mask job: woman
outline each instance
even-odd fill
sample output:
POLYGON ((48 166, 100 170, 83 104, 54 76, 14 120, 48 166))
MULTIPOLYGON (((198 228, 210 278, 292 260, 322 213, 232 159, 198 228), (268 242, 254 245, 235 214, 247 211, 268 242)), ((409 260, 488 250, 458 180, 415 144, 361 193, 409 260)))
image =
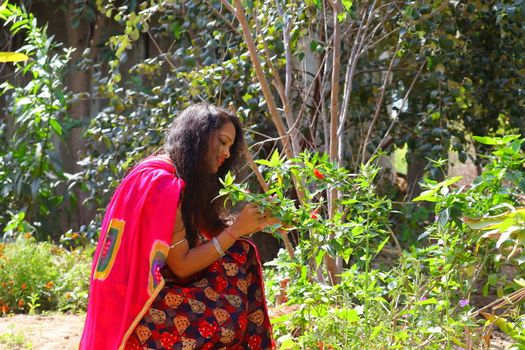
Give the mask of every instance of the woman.
POLYGON ((241 124, 235 115, 223 109, 202 103, 188 107, 173 123, 168 133, 163 152, 140 163, 129 172, 117 189, 106 211, 94 259, 87 316, 79 349, 269 349, 273 348, 261 274, 261 268, 256 248, 242 236, 249 235, 277 222, 274 218, 259 212, 258 208, 250 204, 245 206, 230 226, 224 221, 220 201, 216 200, 220 185, 219 178, 228 172, 236 162, 243 142, 241 124))

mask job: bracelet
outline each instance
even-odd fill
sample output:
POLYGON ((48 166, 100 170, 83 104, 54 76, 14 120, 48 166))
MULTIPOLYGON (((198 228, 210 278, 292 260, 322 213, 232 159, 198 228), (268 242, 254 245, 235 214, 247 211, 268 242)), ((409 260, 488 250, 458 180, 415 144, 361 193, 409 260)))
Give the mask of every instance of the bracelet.
POLYGON ((230 229, 231 229, 229 225, 224 231, 230 238, 232 238, 233 241, 235 241, 238 239, 231 233, 230 229))
POLYGON ((220 257, 223 257, 225 254, 219 242, 216 237, 213 237, 211 240, 211 241, 220 257))
POLYGON ((180 244, 186 240, 186 237, 183 238, 177 242, 171 245, 170 244, 170 249, 180 244))

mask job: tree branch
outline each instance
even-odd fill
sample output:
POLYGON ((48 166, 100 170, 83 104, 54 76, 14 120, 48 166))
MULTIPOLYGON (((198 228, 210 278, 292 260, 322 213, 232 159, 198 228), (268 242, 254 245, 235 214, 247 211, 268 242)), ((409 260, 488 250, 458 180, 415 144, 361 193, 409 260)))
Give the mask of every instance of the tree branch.
POLYGON ((397 47, 393 53, 391 61, 387 72, 386 73, 380 93, 380 95, 376 104, 376 108, 374 116, 370 125, 367 132, 363 145, 362 154, 362 163, 364 163, 366 158, 366 150, 369 139, 373 128, 378 119, 385 93, 386 89, 393 65, 395 61, 397 52, 399 49, 401 41, 398 41, 397 47))
MULTIPOLYGON (((408 97, 412 90, 423 68, 427 62, 428 61, 424 60, 419 69, 410 86, 405 95, 403 99, 400 107, 399 110, 401 112, 408 98, 408 97)), ((373 156, 377 153, 384 143, 394 125, 397 121, 397 116, 396 116, 390 125, 378 146, 369 159, 373 158, 373 156)))

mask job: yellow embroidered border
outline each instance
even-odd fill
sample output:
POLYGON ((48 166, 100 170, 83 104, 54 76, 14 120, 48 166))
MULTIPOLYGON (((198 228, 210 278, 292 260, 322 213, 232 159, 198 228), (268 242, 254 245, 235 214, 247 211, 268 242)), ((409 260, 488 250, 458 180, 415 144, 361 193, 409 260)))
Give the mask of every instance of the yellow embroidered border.
POLYGON ((119 350, 123 350, 129 337, 132 333, 159 293, 165 284, 164 278, 161 275, 161 280, 154 290, 153 287, 153 278, 155 278, 152 270, 154 259, 157 253, 163 253, 166 257, 169 251, 169 246, 165 243, 159 240, 154 242, 150 255, 149 267, 149 271, 150 269, 148 284, 148 289, 150 297, 146 302, 141 310, 135 318, 126 332, 120 345, 119 350))
POLYGON ((120 346, 119 346, 118 350, 124 350, 127 341, 130 336, 144 315, 149 309, 149 308, 163 287, 165 286, 165 282, 163 278, 158 285, 154 292, 151 296, 147 301, 130 326, 124 335, 123 339, 120 346))
POLYGON ((113 238, 115 242, 111 242, 111 248, 109 259, 110 261, 104 262, 103 259, 107 260, 107 257, 102 256, 103 251, 100 252, 98 259, 97 264, 94 275, 94 279, 103 280, 108 276, 110 272, 116 258, 121 242, 122 235, 124 230, 125 221, 117 219, 112 219, 109 224, 108 227, 103 244, 106 245, 108 241, 113 238), (107 265, 101 270, 99 270, 103 262, 107 265), (117 231, 115 235, 112 234, 112 229, 117 231))

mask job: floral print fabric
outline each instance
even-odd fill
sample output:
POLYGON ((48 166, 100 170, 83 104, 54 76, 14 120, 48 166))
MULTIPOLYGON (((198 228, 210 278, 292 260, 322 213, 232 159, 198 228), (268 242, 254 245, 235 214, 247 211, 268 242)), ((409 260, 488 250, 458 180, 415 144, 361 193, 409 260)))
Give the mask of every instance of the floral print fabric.
POLYGON ((162 272, 166 280, 166 284, 138 325, 126 345, 126 349, 168 349, 185 350, 200 349, 265 350, 274 348, 263 288, 260 263, 254 246, 246 240, 239 240, 228 250, 224 256, 189 281, 178 280, 165 266, 162 272))

